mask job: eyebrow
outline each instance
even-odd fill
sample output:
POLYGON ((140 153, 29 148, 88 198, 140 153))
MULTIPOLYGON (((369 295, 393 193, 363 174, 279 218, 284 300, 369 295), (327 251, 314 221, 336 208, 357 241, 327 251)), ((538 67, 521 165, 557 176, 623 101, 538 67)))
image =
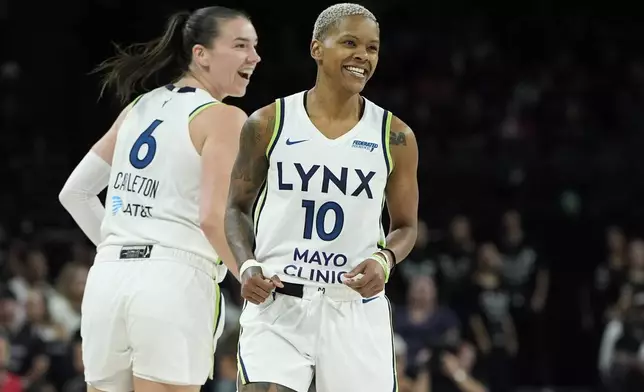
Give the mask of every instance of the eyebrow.
MULTIPOLYGON (((350 34, 344 34, 340 37, 345 38, 352 38, 358 41, 360 41, 360 40, 357 36, 350 34)), ((370 43, 379 43, 381 42, 377 39, 373 40, 371 40, 370 43)))
POLYGON ((238 41, 242 41, 248 43, 257 44, 258 40, 258 39, 251 40, 251 39, 243 37, 238 37, 233 40, 238 41))

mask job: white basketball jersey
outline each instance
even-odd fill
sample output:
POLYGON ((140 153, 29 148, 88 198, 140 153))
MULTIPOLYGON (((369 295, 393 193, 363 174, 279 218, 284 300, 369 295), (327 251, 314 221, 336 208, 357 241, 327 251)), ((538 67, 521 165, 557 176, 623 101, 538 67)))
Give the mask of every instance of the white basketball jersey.
MULTIPOLYGON (((177 87, 170 85, 153 90, 137 98, 118 131, 106 201, 106 214, 102 224, 102 241, 97 250, 106 245, 134 245, 157 244, 194 253, 219 264, 218 256, 200 228, 199 219, 200 181, 201 171, 200 158, 190 138, 189 123, 200 111, 219 102, 205 91, 191 87, 177 87)), ((219 275, 222 280, 226 271, 220 271, 219 275)))
POLYGON ((328 139, 314 126, 305 110, 305 91, 276 101, 276 125, 267 152, 269 167, 266 181, 255 204, 254 217, 256 236, 255 256, 270 273, 277 274, 283 281, 316 285, 337 284, 342 283, 341 277, 384 245, 385 237, 381 222, 385 189, 392 164, 389 148, 389 131, 392 114, 365 99, 364 111, 357 125, 347 133, 334 140, 328 139))

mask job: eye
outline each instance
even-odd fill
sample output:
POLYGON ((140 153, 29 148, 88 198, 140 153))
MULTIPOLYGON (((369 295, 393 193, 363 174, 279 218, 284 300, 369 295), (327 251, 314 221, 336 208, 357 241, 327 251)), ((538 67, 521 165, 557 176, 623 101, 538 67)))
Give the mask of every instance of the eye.
POLYGON ((240 49, 246 48, 247 44, 243 43, 239 43, 235 45, 235 48, 242 48, 240 49))
POLYGON ((346 45, 353 47, 357 46, 356 45, 355 41, 353 40, 345 40, 343 43, 346 45))
POLYGON ((379 48, 377 46, 373 45, 372 45, 368 47, 369 50, 374 52, 378 52, 379 50, 379 48))

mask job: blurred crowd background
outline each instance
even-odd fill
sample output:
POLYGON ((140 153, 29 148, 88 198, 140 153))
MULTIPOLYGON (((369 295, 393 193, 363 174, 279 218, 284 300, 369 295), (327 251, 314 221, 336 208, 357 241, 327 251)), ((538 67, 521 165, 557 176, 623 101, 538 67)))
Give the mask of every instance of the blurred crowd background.
MULTIPOLYGON (((383 44, 378 68, 364 95, 408 122, 417 135, 420 152, 421 223, 416 249, 396 271, 386 290, 393 303, 400 392, 466 391, 453 377, 461 368, 493 392, 520 390, 592 391, 644 391, 644 115, 644 24, 636 17, 589 17, 590 10, 569 18, 539 2, 527 2, 494 12, 462 2, 360 1, 380 18, 383 44)), ((0 0, 0 120, 0 391, 85 391, 78 329, 84 284, 95 251, 58 203, 57 194, 72 169, 113 120, 120 109, 109 97, 98 101, 98 77, 88 72, 113 51, 112 42, 127 44, 155 37, 171 12, 214 4, 201 1, 98 0, 40 3, 0 0)), ((316 1, 290 5, 248 1, 218 2, 250 12, 260 37, 259 51, 262 59, 245 98, 229 100, 249 113, 275 99, 312 86, 316 72, 307 50, 315 17, 332 2, 316 1)), ((236 336, 240 305, 238 284, 228 277, 224 284, 227 301, 227 327, 218 347, 216 379, 202 388, 209 391, 234 392, 236 336)))

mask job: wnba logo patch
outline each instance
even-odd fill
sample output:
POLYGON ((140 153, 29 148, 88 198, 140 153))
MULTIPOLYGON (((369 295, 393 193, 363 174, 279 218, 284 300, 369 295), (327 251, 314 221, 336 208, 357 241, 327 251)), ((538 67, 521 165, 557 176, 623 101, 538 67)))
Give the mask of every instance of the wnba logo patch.
POLYGON ((379 147, 377 143, 369 142, 358 140, 354 140, 353 144, 352 145, 353 148, 358 148, 367 150, 371 152, 379 147))

